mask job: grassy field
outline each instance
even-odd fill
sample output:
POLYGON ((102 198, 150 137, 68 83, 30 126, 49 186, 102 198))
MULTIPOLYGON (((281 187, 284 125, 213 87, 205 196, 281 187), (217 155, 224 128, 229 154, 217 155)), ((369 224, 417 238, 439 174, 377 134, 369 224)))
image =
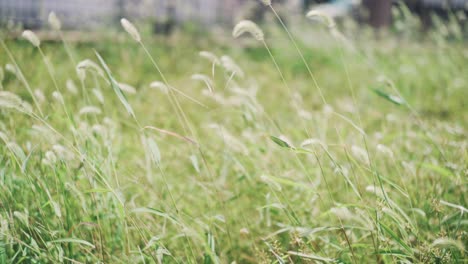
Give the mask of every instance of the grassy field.
POLYGON ((274 21, 263 25, 265 43, 246 36, 235 40, 228 29, 217 37, 198 31, 188 34, 177 33, 167 40, 142 33, 141 43, 124 32, 106 33, 96 42, 44 42, 38 47, 23 39, 1 40, 0 143, 0 263, 383 263, 467 263, 467 147, 468 49, 455 24, 420 35, 411 25, 374 36, 371 31, 340 25, 343 34, 312 23, 288 25, 294 40, 274 21))

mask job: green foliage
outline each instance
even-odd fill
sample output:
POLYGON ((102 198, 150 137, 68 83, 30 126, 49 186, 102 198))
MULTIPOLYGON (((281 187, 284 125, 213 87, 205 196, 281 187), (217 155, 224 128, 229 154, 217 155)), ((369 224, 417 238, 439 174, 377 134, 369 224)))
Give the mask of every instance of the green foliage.
POLYGON ((41 46, 51 65, 67 109, 75 122, 71 123, 53 93, 55 88, 39 53, 23 40, 8 40, 0 48, 0 65, 4 71, 0 94, 0 263, 56 263, 76 261, 86 263, 297 263, 321 262, 342 263, 464 263, 467 255, 467 191, 466 176, 468 160, 466 132, 468 117, 466 113, 468 54, 465 44, 453 38, 439 38, 437 43, 390 35, 366 36, 365 31, 344 31, 345 36, 357 36, 347 44, 309 25, 291 25, 292 33, 326 99, 325 104, 295 48, 281 30, 275 27, 265 29, 265 39, 288 85, 284 84, 267 51, 246 39, 231 41, 229 31, 222 37, 197 38, 198 27, 193 35, 177 33, 168 40, 143 36, 143 48, 132 40, 118 41, 104 37, 96 43, 69 43, 71 55, 58 43, 43 41, 41 46), (86 59, 98 62, 105 76, 89 70, 83 80, 77 73, 76 64, 86 59), (213 92, 189 77, 197 72, 212 79, 213 92), (26 82, 7 69, 13 62, 4 50, 8 50, 24 74, 26 82), (16 94, 27 112, 4 106, 13 100, 7 91, 16 94), (208 50, 219 58, 212 61, 197 56, 200 50, 208 50), (153 81, 163 82, 169 89, 165 92, 148 86, 153 81), (44 115, 40 114, 25 85, 31 87, 44 115), (120 83, 132 85, 137 93, 121 90, 120 83), (233 74, 237 66, 246 74, 233 74), (78 89, 66 89, 72 81, 78 89))

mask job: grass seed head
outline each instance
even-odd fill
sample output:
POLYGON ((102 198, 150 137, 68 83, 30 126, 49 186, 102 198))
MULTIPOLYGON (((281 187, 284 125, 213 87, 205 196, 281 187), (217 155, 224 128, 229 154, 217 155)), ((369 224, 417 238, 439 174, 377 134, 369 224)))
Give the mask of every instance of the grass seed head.
POLYGON ((232 58, 226 55, 225 55, 221 57, 221 62, 226 71, 227 71, 234 74, 239 76, 242 78, 245 76, 244 72, 232 58))
POLYGON ((264 41, 264 34, 262 30, 253 22, 249 20, 244 20, 240 22, 235 26, 232 35, 236 38, 240 37, 242 34, 247 33, 251 34, 253 37, 259 41, 264 41))
POLYGON ((26 112, 30 113, 32 110, 31 106, 26 102, 21 99, 20 97, 13 93, 5 91, 0 91, 0 108, 10 108, 15 109, 22 112, 26 112))
POLYGON ((67 90, 73 94, 78 94, 78 90, 74 82, 70 79, 69 78, 66 82, 66 86, 67 90))
POLYGON ((353 145, 351 148, 351 152, 354 157, 360 161, 365 163, 368 164, 370 163, 368 154, 366 150, 357 146, 353 145))
POLYGON ((42 103, 46 101, 45 95, 43 93, 40 89, 35 89, 34 91, 34 95, 39 103, 42 103))
POLYGON ((393 151, 391 149, 384 145, 380 144, 379 143, 376 147, 377 151, 391 158, 395 157, 394 156, 393 151))
POLYGON ((135 41, 140 42, 141 42, 141 38, 139 33, 135 26, 129 21, 127 19, 123 18, 120 21, 122 26, 131 36, 131 37, 135 39, 135 41))
POLYGON ((131 94, 136 94, 136 88, 133 87, 133 86, 123 83, 118 83, 120 89, 125 92, 131 94))
POLYGON ((163 83, 158 81, 153 81, 155 82, 150 83, 150 88, 158 89, 162 92, 166 94, 167 94, 169 90, 167 86, 163 83))
POLYGON ((204 82, 208 88, 210 92, 213 92, 213 82, 210 77, 207 76, 203 74, 193 74, 191 77, 192 80, 196 80, 204 82))
POLYGON ((86 106, 82 108, 81 108, 79 112, 80 115, 93 114, 94 114, 98 115, 102 113, 101 109, 95 106, 86 106))
POLYGON ((61 29, 61 22, 58 18, 54 12, 50 12, 48 18, 48 22, 52 29, 57 30, 57 31, 61 29))
POLYGON ((272 0, 260 0, 264 5, 269 6, 272 4, 271 1, 272 0))
POLYGON ((104 104, 104 97, 102 93, 98 88, 93 88, 95 89, 92 89, 93 94, 94 94, 98 101, 102 104, 104 104))
POLYGON ((64 104, 64 100, 62 94, 60 92, 56 91, 55 90, 52 94, 53 98, 59 102, 60 103, 64 104))
POLYGON ((41 161, 45 164, 48 165, 52 165, 56 163, 57 162, 57 158, 54 152, 52 151, 47 151, 45 154, 45 156, 43 160, 41 161))
POLYGON ((22 37, 29 41, 33 46, 38 47, 40 46, 40 41, 36 34, 30 30, 26 30, 22 32, 22 37))
POLYGON ((204 58, 208 60, 212 63, 216 65, 218 65, 220 64, 220 60, 219 59, 215 54, 208 51, 202 51, 200 52, 199 53, 200 57, 204 58))
MULTIPOLYGON (((94 72, 95 72, 101 76, 105 77, 104 76, 104 72, 100 66, 91 60, 90 59, 86 59, 78 63, 76 67, 77 71, 80 70, 88 70, 94 72)), ((84 76, 86 76, 85 74, 84 76)))
POLYGON ((5 69, 6 71, 11 73, 15 75, 17 75, 17 71, 16 67, 11 64, 9 64, 9 63, 5 65, 5 69))
POLYGON ((329 29, 331 29, 335 28, 336 25, 333 18, 324 12, 320 10, 312 10, 307 13, 307 18, 314 20, 318 20, 325 24, 329 29))

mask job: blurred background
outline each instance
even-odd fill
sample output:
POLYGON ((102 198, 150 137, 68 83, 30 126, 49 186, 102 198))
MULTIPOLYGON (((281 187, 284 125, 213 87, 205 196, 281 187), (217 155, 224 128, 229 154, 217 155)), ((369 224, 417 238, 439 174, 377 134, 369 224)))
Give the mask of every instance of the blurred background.
MULTIPOLYGON (((64 29, 73 30, 95 30, 118 25, 117 21, 122 17, 125 17, 152 25, 152 32, 159 34, 169 34, 180 25, 193 24, 205 26, 231 26, 240 19, 248 18, 258 22, 262 20, 268 10, 261 7, 261 2, 257 0, 118 0, 76 0, 72 1, 54 0, 0 0, 0 24, 4 27, 18 26, 30 29, 40 29, 46 27, 48 14, 53 10, 61 20, 64 29)), ((468 0, 406 0, 402 1, 388 0, 274 0, 273 4, 285 14, 293 15, 306 12, 312 8, 318 8, 336 18, 350 16, 354 18, 361 23, 367 23, 375 27, 385 27, 390 25, 392 21, 392 6, 399 5, 405 5, 410 12, 420 17, 423 25, 427 27, 431 25, 431 17, 435 15, 447 20, 453 14, 462 24, 466 24, 466 15, 468 8, 468 0)))

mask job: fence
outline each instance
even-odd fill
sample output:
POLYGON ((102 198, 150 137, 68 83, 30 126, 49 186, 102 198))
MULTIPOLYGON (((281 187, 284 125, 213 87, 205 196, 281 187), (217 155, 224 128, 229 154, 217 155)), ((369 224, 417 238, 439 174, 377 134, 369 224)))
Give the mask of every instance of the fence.
POLYGON ((207 24, 226 23, 230 23, 236 16, 238 11, 248 2, 259 2, 256 0, 75 0, 71 1, 65 0, 0 0, 0 23, 4 23, 8 21, 21 24, 28 28, 40 28, 46 23, 48 14, 53 11, 58 15, 63 24, 64 28, 83 29, 101 27, 105 27, 111 24, 115 24, 115 21, 121 17, 128 17, 134 20, 141 19, 149 19, 155 21, 163 21, 169 18, 179 21, 195 21, 207 24))

